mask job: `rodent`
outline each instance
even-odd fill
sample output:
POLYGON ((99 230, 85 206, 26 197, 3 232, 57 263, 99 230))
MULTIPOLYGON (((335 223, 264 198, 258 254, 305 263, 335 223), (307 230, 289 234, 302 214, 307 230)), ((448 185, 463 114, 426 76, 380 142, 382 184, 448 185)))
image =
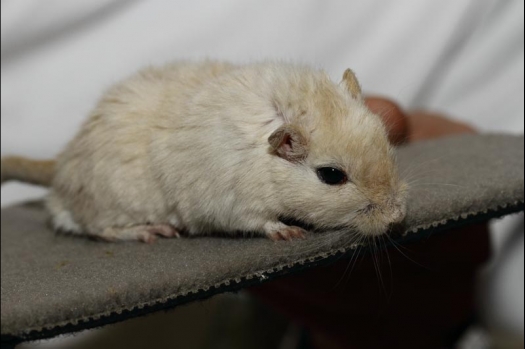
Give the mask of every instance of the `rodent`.
POLYGON ((185 231, 188 235, 221 233, 240 234, 247 232, 264 235, 274 240, 286 240, 305 237, 305 229, 282 223, 282 217, 289 217, 320 230, 347 229, 368 236, 383 234, 393 224, 401 222, 405 215, 407 185, 400 179, 395 162, 395 153, 381 119, 365 106, 359 84, 353 72, 348 68, 339 84, 333 83, 324 71, 297 64, 271 61, 241 65, 212 61, 176 62, 160 67, 149 67, 110 88, 103 96, 76 136, 54 160, 44 162, 14 157, 2 158, 2 181, 12 179, 50 186, 46 204, 56 230, 89 235, 110 241, 123 240, 153 241, 157 235, 174 237, 185 231))

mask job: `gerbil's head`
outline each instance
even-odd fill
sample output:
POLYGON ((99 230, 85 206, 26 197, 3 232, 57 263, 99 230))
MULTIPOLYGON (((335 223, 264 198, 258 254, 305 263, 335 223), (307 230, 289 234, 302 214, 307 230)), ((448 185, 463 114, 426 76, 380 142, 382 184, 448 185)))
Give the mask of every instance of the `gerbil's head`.
POLYGON ((280 197, 286 210, 285 215, 303 221, 320 229, 353 229, 364 235, 373 236, 387 232, 392 225, 404 220, 406 209, 406 185, 400 181, 396 165, 394 149, 389 142, 386 129, 380 117, 372 113, 363 102, 359 85, 352 71, 347 70, 340 85, 332 83, 324 73, 314 72, 304 72, 305 76, 297 77, 274 97, 275 112, 284 122, 269 137, 270 150, 277 160, 274 177, 280 197))

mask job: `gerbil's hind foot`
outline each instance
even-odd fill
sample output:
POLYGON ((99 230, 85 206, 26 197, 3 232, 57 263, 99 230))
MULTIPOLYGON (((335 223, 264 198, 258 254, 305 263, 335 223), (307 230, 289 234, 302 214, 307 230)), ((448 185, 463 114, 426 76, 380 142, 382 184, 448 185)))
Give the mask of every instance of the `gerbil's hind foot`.
POLYGON ((271 222, 264 225, 266 236, 273 241, 279 241, 281 240, 290 241, 295 238, 305 239, 306 230, 296 226, 289 226, 283 223, 279 222, 271 222))
POLYGON ((148 243, 153 243, 158 235, 167 238, 180 237, 179 233, 173 226, 166 224, 153 224, 151 225, 141 225, 126 227, 113 227, 107 228, 100 234, 95 237, 108 241, 140 241, 148 243))

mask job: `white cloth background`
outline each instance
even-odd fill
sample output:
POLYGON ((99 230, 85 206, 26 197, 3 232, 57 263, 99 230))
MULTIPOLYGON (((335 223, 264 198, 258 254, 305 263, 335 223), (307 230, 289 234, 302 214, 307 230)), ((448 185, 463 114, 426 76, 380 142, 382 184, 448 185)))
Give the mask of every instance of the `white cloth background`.
MULTIPOLYGON (((206 1, 194 0, 166 1, 106 0, 75 1, 63 0, 1 0, 1 140, 2 155, 15 153, 38 158, 54 157, 76 131, 105 88, 141 67, 182 58, 214 58, 243 62, 272 58, 302 62, 325 68, 338 81, 348 66, 355 70, 366 93, 384 95, 396 100, 405 108, 424 108, 443 112, 457 119, 469 122, 484 131, 524 132, 524 59, 523 0, 354 0, 326 1, 310 0, 266 1, 222 0, 206 1)), ((505 325, 523 334, 523 245, 522 241, 520 276, 510 284, 500 281, 501 289, 511 293, 498 307, 505 315, 505 325), (517 297, 522 298, 516 307, 517 297)), ((43 189, 17 184, 8 184, 2 190, 2 205, 44 194, 43 189)), ((509 231, 514 223, 509 219, 496 229, 509 231)))

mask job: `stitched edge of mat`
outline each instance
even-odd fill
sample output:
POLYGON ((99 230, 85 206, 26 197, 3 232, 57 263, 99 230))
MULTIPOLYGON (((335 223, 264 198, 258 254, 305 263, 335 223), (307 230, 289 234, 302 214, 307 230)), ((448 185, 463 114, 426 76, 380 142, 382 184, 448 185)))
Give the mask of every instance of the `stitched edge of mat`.
MULTIPOLYGON (((357 246, 351 246, 321 252, 314 256, 298 260, 288 264, 278 265, 270 269, 257 271, 234 279, 229 278, 219 283, 141 303, 129 309, 124 308, 120 309, 109 310, 102 313, 89 315, 83 317, 38 328, 27 329, 24 333, 14 334, 1 334, 1 342, 5 344, 43 339, 94 328, 149 314, 161 310, 167 310, 192 301, 205 299, 218 294, 228 292, 236 292, 244 288, 261 284, 281 276, 287 275, 317 266, 330 264, 340 259, 351 255, 357 246)), ((450 229, 485 221, 524 211, 524 201, 515 201, 514 203, 499 205, 476 212, 470 212, 433 222, 424 224, 408 229, 401 238, 394 240, 401 243, 410 243, 450 229)), ((392 245, 388 242, 387 247, 392 245)))

